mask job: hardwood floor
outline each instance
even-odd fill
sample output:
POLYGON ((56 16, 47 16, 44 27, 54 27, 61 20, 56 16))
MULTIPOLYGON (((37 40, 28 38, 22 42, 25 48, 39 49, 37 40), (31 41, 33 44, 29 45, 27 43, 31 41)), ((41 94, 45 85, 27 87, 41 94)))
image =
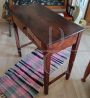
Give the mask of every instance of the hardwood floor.
MULTIPOLYGON (((88 76, 87 81, 84 83, 82 83, 80 79, 82 78, 86 67, 90 59, 90 28, 88 27, 83 34, 80 45, 76 59, 74 63, 74 66, 72 71, 71 76, 69 80, 65 80, 65 78, 63 77, 57 81, 48 88, 50 88, 49 91, 49 95, 45 96, 43 93, 43 88, 36 98, 90 98, 90 74, 89 77, 88 76)), ((16 63, 17 63, 20 58, 19 59, 17 51, 16 47, 13 28, 12 29, 12 37, 9 37, 8 34, 8 25, 5 23, 1 23, 0 26, 0 75, 2 76, 5 71, 10 67, 14 65, 16 63)), ((32 45, 26 47, 22 49, 23 56, 24 56, 29 53, 36 48, 36 46, 32 44, 32 45)), ((21 44, 26 43, 28 41, 30 41, 20 32, 22 31, 19 31, 21 44)), ((68 62, 68 61, 63 65, 66 66, 68 62)))

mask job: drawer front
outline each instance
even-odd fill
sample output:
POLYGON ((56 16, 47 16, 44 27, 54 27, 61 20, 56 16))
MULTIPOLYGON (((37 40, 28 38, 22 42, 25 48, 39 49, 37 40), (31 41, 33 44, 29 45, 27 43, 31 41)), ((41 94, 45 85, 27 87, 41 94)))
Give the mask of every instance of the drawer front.
POLYGON ((78 35, 78 34, 75 35, 70 37, 66 39, 64 39, 60 42, 58 42, 50 46, 49 45, 49 50, 52 50, 53 52, 57 52, 62 50, 66 48, 71 46, 76 43, 78 35))

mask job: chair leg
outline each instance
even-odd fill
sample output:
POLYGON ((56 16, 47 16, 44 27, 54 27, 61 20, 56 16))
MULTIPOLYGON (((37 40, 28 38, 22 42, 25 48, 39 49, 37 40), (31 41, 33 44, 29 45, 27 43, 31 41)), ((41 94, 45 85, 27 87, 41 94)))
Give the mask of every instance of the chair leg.
POLYGON ((90 73, 90 61, 85 71, 83 78, 80 80, 83 82, 87 81, 86 80, 86 79, 90 73))
POLYGON ((13 23, 14 28, 15 32, 16 45, 17 47, 18 53, 20 57, 22 56, 21 51, 19 38, 18 29, 15 23, 13 23))

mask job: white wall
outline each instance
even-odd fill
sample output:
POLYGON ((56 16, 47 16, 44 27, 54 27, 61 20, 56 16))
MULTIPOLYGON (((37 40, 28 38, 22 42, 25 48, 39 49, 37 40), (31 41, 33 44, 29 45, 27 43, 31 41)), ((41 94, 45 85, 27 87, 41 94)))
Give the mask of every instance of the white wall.
POLYGON ((5 1, 6 0, 0 0, 0 19, 2 15, 2 13, 3 5, 5 1))

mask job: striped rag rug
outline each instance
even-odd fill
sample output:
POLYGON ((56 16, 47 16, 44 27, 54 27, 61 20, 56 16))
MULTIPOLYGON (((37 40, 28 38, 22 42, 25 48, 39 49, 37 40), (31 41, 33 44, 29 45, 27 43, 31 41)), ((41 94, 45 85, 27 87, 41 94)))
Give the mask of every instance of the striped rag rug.
MULTIPOLYGON (((43 56, 42 51, 41 51, 37 49, 35 50, 26 56, 24 57, 16 64, 11 68, 7 70, 5 74, 1 77, 0 78, 0 94, 1 98, 34 98, 40 91, 40 90, 43 86, 44 71, 43 68, 44 70, 43 61, 44 63, 43 56)), ((56 70, 60 68, 61 65, 63 65, 64 61, 69 57, 71 49, 71 47, 68 48, 52 55, 51 59, 50 74, 51 74, 56 71, 56 70)))

